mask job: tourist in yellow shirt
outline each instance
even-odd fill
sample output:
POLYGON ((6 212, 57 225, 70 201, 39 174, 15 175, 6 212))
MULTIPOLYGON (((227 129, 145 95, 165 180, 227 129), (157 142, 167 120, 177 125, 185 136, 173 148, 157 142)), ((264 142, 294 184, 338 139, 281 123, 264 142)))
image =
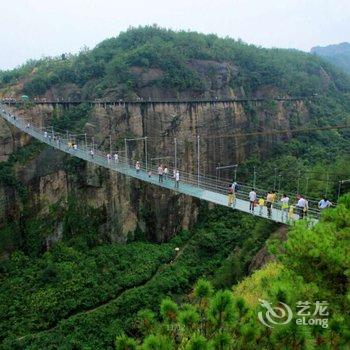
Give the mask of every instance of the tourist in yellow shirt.
POLYGON ((274 203, 276 196, 276 194, 272 192, 268 192, 266 199, 266 204, 268 217, 270 218, 272 214, 272 204, 274 203))
POLYGON ((262 216, 263 212, 263 208, 265 204, 265 201, 263 197, 260 197, 258 201, 259 209, 259 215, 262 216))

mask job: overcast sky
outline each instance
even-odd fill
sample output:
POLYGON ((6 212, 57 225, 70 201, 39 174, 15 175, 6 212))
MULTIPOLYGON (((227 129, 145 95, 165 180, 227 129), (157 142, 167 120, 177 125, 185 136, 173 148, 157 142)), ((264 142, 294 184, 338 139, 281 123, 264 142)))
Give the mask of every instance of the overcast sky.
POLYGON ((30 58, 39 58, 43 56, 53 56, 66 52, 77 52, 86 45, 91 48, 104 39, 115 36, 129 27, 156 23, 160 26, 175 29, 194 30, 206 33, 215 33, 221 36, 228 36, 261 46, 270 47, 296 48, 307 51, 315 45, 326 45, 350 40, 350 0, 170 0, 18 0, 14 1, 0 0, 0 69, 9 69, 23 63, 30 58))

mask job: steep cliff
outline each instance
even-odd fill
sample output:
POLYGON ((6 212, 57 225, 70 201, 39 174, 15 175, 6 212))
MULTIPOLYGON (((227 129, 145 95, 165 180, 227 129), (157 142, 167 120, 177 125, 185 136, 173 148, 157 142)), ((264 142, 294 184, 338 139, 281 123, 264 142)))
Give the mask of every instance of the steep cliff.
MULTIPOLYGON (((284 188, 295 191, 297 173, 318 162, 327 158, 327 163, 331 164, 333 154, 344 155, 349 147, 347 132, 331 131, 327 134, 308 133, 305 138, 291 133, 243 136, 242 132, 259 132, 340 124, 348 121, 350 82, 348 78, 333 69, 331 65, 312 55, 290 50, 263 49, 232 40, 194 33, 168 31, 154 26, 132 29, 75 56, 45 59, 28 63, 12 71, 0 72, 0 98, 20 98, 23 93, 29 94, 30 100, 65 100, 98 99, 102 104, 91 109, 83 105, 66 110, 55 105, 28 105, 16 112, 39 126, 70 130, 78 143, 91 142, 94 136, 95 146, 106 153, 111 149, 124 155, 124 138, 148 137, 148 161, 154 170, 159 162, 172 166, 174 162, 174 138, 177 139, 178 166, 182 172, 196 173, 198 154, 200 159, 200 174, 216 177, 216 165, 240 164, 240 181, 251 184, 253 167, 260 162, 258 180, 266 180, 264 185, 272 186, 277 161, 280 168, 287 168, 284 188), (210 98, 214 103, 156 103, 151 100, 174 99, 195 99, 210 98), (264 101, 218 102, 219 98, 262 97, 264 101), (104 107, 103 100, 120 101, 114 105, 104 107), (295 100, 277 100, 272 97, 295 97, 295 100), (123 103, 124 98, 144 103, 123 103), (198 151, 197 134, 200 138, 198 151)), ((188 197, 180 196, 172 192, 154 188, 81 162, 48 148, 35 147, 30 139, 0 120, 0 160, 9 160, 1 164, 0 183, 1 204, 0 227, 9 225, 22 237, 33 231, 34 224, 28 225, 28 219, 37 218, 51 226, 44 230, 42 250, 69 231, 71 216, 81 217, 88 222, 90 210, 96 217, 92 226, 98 239, 124 242, 140 236, 156 241, 166 240, 182 228, 190 227, 196 220, 199 203, 188 197), (70 205, 74 201, 83 205, 70 205)), ((143 141, 127 141, 127 151, 131 164, 137 160, 145 164, 145 147, 143 141)), ((15 240, 21 246, 23 240, 15 238, 2 239, 5 246, 13 247, 15 240)), ((219 174, 222 180, 231 181, 233 176, 232 169, 219 174)))
MULTIPOLYGON (((137 137, 148 136, 148 159, 153 172, 160 161, 173 167, 174 159, 174 138, 177 138, 178 165, 182 172, 197 172, 197 145, 196 136, 201 134, 200 147, 200 173, 215 176, 215 168, 217 164, 241 163, 253 152, 259 152, 263 156, 276 138, 266 138, 252 142, 247 137, 213 138, 209 136, 229 132, 238 134, 257 127, 261 130, 280 129, 290 129, 294 114, 305 124, 310 118, 307 105, 303 101, 287 102, 280 101, 268 106, 265 102, 243 103, 161 103, 139 104, 130 103, 109 107, 98 106, 90 111, 82 132, 87 134, 87 142, 91 143, 93 134, 96 146, 107 153, 111 145, 114 151, 124 154, 124 136, 137 137)), ((144 234, 151 241, 166 241, 181 229, 191 227, 196 221, 199 203, 191 198, 166 190, 159 189, 77 160, 45 146, 25 161, 24 165, 13 164, 16 179, 27 191, 25 199, 21 199, 16 190, 11 184, 2 184, 1 191, 7 195, 2 196, 2 214, 0 218, 1 226, 12 220, 22 222, 18 230, 23 233, 23 223, 31 216, 43 218, 49 216, 49 208, 58 204, 66 209, 69 197, 74 197, 81 203, 99 211, 103 217, 98 226, 100 239, 122 242, 133 239, 134 235, 144 234)), ((21 110, 14 109, 14 112, 26 118, 31 122, 43 127, 52 124, 53 119, 60 120, 66 112, 58 106, 38 106, 21 110)), ((12 152, 33 141, 4 123, 3 151, 1 155, 4 159, 12 152)), ((61 237, 63 217, 59 215, 52 222, 52 228, 44 239, 43 249, 61 237)), ((145 151, 143 142, 128 142, 128 156, 132 164, 137 160, 145 161, 145 151)), ((81 134, 76 140, 80 144, 85 143, 85 138, 81 134)), ((228 173, 226 177, 231 178, 232 174, 228 173)), ((10 242, 9 247, 14 245, 10 242)))

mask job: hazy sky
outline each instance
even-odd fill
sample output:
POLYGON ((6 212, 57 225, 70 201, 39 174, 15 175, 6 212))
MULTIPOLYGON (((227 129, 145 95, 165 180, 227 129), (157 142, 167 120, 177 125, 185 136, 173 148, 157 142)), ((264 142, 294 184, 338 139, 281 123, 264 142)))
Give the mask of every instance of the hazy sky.
POLYGON ((8 69, 24 63, 27 59, 58 55, 64 52, 76 52, 84 46, 93 47, 102 40, 115 36, 129 27, 156 23, 160 26, 175 29, 194 30, 206 33, 216 33, 221 36, 228 36, 265 47, 275 47, 296 48, 308 51, 313 46, 350 41, 350 0, 175 0, 170 1, 164 0, 18 0, 14 1, 0 0, 1 29, 0 34, 0 69, 8 69))

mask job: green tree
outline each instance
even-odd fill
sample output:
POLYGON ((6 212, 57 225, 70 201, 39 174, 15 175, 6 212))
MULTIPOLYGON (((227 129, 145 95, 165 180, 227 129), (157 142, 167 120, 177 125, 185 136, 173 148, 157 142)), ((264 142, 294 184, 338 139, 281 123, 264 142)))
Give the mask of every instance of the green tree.
POLYGON ((119 336, 116 338, 115 347, 116 350, 136 350, 137 348, 137 343, 134 339, 130 338, 125 335, 121 335, 123 336, 119 336))

